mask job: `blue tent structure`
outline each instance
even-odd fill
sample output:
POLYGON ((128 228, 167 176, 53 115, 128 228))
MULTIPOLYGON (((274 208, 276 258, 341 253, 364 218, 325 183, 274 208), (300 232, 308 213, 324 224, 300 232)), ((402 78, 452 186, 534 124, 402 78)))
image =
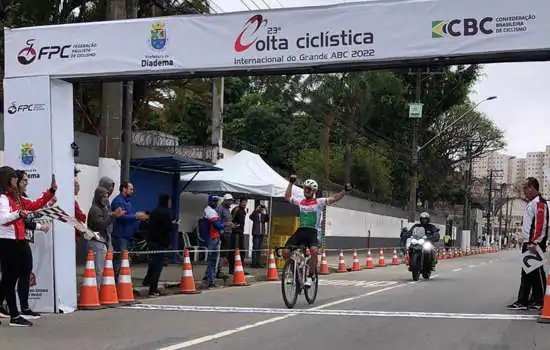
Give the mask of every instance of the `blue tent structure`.
MULTIPOLYGON (((185 157, 176 155, 168 156, 140 158, 135 158, 131 160, 130 180, 134 185, 135 189, 135 193, 132 199, 132 204, 136 211, 151 211, 157 204, 157 199, 160 194, 170 194, 172 198, 174 216, 179 216, 180 208, 179 198, 181 193, 190 181, 186 183, 181 182, 181 175, 185 173, 194 173, 193 178, 200 172, 207 171, 221 171, 222 169, 211 164, 185 157)), ((175 233, 172 243, 173 248, 178 249, 179 237, 175 233)), ((177 254, 174 254, 175 263, 177 261, 177 254)))

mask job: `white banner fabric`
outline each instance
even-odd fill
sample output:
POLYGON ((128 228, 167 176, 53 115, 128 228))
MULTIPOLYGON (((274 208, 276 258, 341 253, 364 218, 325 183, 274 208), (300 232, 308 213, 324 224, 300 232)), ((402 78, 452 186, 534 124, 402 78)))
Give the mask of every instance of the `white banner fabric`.
POLYGON ((323 7, 298 8, 232 13, 211 16, 193 15, 160 18, 61 25, 5 30, 5 77, 45 75, 60 77, 194 73, 210 71, 251 71, 292 69, 309 66, 378 64, 391 61, 406 61, 418 59, 492 55, 499 53, 515 54, 521 51, 550 51, 550 42, 547 38, 550 31, 550 2, 543 0, 532 0, 527 3, 515 0, 501 0, 496 7, 494 0, 469 0, 453 1, 431 0, 372 1, 323 7))
MULTIPOLYGON (((4 164, 27 172, 29 177, 28 194, 31 199, 36 199, 48 188, 51 182, 52 166, 51 152, 52 148, 50 114, 50 79, 47 75, 41 77, 4 79, 4 129, 5 141, 4 164)), ((52 232, 44 233, 36 231, 32 246, 33 255, 33 272, 34 278, 31 278, 31 287, 29 301, 30 307, 34 310, 40 312, 51 312, 55 311, 54 300, 53 246, 52 232)))

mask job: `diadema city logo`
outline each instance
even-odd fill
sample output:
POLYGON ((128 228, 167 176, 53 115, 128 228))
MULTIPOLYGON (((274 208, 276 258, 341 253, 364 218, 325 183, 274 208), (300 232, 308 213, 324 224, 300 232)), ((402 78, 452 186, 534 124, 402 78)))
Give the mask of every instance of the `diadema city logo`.
POLYGON ((375 56, 375 50, 373 46, 375 42, 374 33, 362 30, 338 28, 336 31, 329 28, 322 28, 318 31, 298 32, 289 25, 285 27, 272 23, 269 19, 261 14, 255 14, 247 19, 234 40, 233 49, 238 56, 233 58, 234 65, 252 65, 294 63, 308 63, 326 61, 368 59, 375 56))
POLYGON ((506 33, 520 33, 528 31, 528 23, 536 19, 534 14, 518 16, 504 16, 490 17, 492 16, 483 17, 457 18, 449 20, 442 20, 432 21, 432 38, 447 38, 468 37, 486 35, 490 35, 506 33))
POLYGON ((46 60, 48 61, 52 60, 81 59, 96 57, 96 52, 97 44, 94 42, 71 43, 63 45, 55 44, 50 44, 42 46, 36 45, 36 38, 30 38, 25 42, 25 46, 18 52, 17 59, 20 64, 25 66, 31 64, 36 61, 46 60))
POLYGON ((170 55, 164 53, 168 43, 168 33, 166 23, 162 21, 158 21, 151 24, 149 31, 148 44, 153 53, 145 55, 141 62, 141 67, 153 69, 158 68, 170 67, 174 66, 174 62, 170 55))

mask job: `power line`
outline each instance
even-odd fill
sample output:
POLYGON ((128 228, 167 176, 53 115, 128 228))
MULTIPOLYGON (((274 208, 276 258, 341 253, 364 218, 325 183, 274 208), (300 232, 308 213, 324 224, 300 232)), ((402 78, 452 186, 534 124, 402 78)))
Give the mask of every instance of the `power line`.
POLYGON ((261 0, 263 3, 267 8, 267 9, 271 9, 271 6, 265 1, 267 0, 261 0))
POLYGON ((252 10, 249 6, 244 0, 240 0, 240 1, 248 10, 252 11, 252 10))
POLYGON ((258 5, 254 0, 249 0, 253 5, 254 3, 254 7, 255 5, 257 9, 261 10, 261 7, 259 6, 258 5))

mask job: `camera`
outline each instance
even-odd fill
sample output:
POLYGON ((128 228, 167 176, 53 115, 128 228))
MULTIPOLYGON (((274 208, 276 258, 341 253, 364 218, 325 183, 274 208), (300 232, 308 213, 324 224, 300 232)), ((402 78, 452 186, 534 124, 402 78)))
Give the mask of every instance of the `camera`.
POLYGON ((73 157, 78 157, 80 152, 80 148, 79 148, 78 144, 77 144, 74 142, 72 142, 70 146, 73 152, 73 157))

